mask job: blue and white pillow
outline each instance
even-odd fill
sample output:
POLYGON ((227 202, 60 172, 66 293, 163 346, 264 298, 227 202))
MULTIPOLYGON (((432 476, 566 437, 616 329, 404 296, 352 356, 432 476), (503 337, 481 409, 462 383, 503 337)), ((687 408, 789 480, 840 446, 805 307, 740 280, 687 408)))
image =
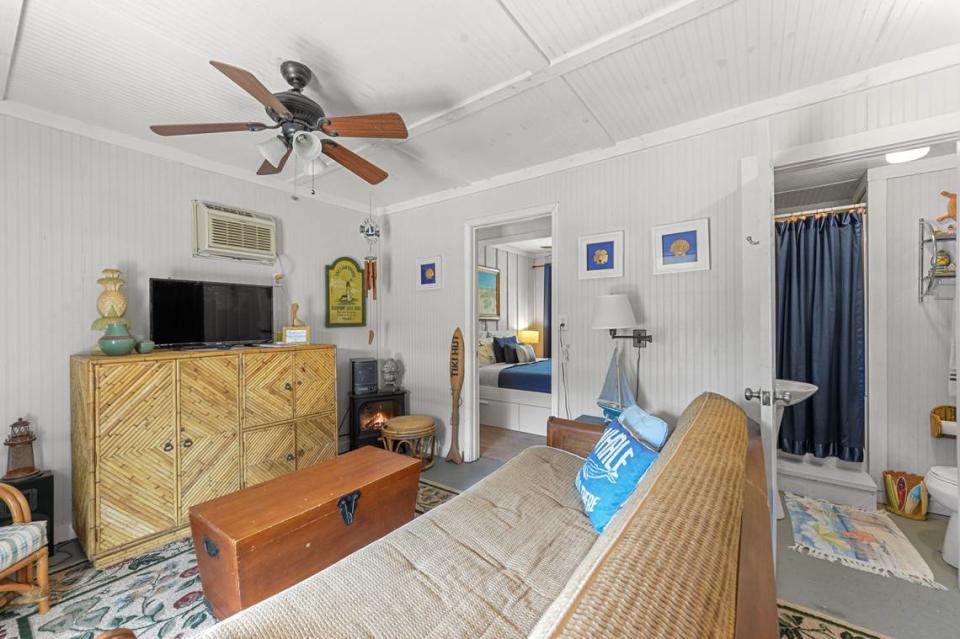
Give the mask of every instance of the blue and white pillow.
POLYGON ((666 422, 658 417, 651 415, 634 404, 623 411, 617 421, 623 426, 637 439, 659 452, 665 443, 669 434, 669 428, 666 422))
POLYGON ((583 503, 584 510, 596 531, 601 533, 622 505, 631 495, 649 467, 659 454, 632 436, 626 428, 617 422, 610 422, 578 473, 575 484, 583 503))

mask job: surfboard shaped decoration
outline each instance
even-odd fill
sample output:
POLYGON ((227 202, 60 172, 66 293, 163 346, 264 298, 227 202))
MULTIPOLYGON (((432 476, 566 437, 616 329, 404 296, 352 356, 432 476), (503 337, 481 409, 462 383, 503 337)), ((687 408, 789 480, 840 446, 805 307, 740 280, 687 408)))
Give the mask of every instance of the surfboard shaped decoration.
POLYGON ((458 464, 463 462, 460 449, 459 426, 459 410, 464 374, 464 342, 461 330, 458 326, 453 333, 450 350, 450 377, 452 404, 451 422, 451 444, 446 459, 450 462, 458 464))

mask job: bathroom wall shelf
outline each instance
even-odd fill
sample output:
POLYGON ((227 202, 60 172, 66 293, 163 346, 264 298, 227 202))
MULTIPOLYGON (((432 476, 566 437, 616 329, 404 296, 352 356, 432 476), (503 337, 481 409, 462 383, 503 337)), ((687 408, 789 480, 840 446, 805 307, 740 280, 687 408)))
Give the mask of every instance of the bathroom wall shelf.
POLYGON ((919 222, 918 249, 918 302, 930 297, 939 300, 951 300, 955 297, 956 283, 957 233, 944 233, 937 231, 933 221, 921 218, 919 222), (946 268, 935 265, 937 255, 942 251, 949 255, 949 263, 946 268))

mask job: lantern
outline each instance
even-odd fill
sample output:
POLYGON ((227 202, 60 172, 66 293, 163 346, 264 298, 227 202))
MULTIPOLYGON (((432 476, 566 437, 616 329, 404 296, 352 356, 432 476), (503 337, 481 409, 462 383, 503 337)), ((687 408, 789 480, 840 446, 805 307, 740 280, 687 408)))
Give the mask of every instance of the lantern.
POLYGON ((34 460, 33 443, 36 439, 36 435, 31 431, 30 422, 18 417, 18 420, 10 426, 11 432, 4 442, 8 449, 7 473, 3 476, 3 480, 20 479, 36 475, 42 472, 34 467, 34 460))

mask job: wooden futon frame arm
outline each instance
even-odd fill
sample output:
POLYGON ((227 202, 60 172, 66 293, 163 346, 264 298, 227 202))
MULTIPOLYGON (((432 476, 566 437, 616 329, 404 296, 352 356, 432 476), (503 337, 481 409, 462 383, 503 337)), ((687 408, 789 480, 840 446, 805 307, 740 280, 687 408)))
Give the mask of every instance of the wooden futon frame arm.
MULTIPOLYGON (((758 423, 747 420, 748 442, 743 493, 737 592, 736 629, 735 639, 775 639, 778 633, 775 580, 774 576, 771 531, 762 443, 758 423)), ((587 457, 605 429, 602 425, 550 417, 547 427, 547 445, 568 451, 582 457, 587 457)))

